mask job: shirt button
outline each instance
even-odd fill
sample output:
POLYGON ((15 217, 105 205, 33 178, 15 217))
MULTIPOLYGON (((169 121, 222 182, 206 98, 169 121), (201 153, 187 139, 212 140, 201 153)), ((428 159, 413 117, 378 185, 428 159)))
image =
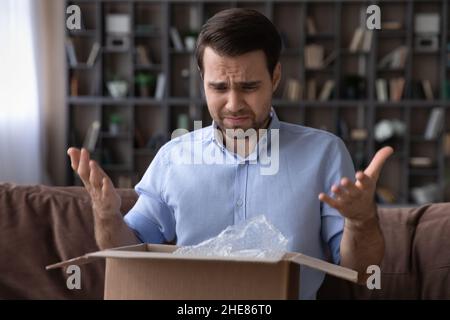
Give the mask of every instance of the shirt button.
POLYGON ((238 199, 237 203, 235 204, 239 207, 240 207, 244 204, 243 203, 242 199, 238 199))

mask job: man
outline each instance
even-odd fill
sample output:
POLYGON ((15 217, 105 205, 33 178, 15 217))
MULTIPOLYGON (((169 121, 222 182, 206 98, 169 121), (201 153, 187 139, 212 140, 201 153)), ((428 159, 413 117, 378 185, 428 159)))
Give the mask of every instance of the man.
MULTIPOLYGON (((143 242, 161 243, 174 241, 179 245, 192 245, 215 236, 228 226, 263 213, 289 240, 289 249, 325 260, 329 253, 333 262, 358 271, 363 284, 367 266, 380 263, 384 253, 384 241, 377 221, 374 190, 382 165, 392 152, 390 147, 379 151, 365 172, 354 173, 351 157, 340 139, 327 132, 279 121, 271 105, 272 96, 280 81, 281 75, 280 55, 281 39, 272 23, 257 11, 242 9, 229 9, 216 14, 202 28, 197 44, 196 53, 209 111, 213 119, 213 125, 190 133, 171 141, 162 147, 135 189, 139 195, 137 202, 123 220, 120 210, 120 200, 111 181, 98 165, 89 159, 88 151, 72 148, 68 150, 73 168, 80 176, 92 198, 96 239, 101 249, 143 242), (261 175, 263 145, 269 146, 272 156, 278 156, 279 165, 275 173, 261 175), (195 150, 226 159, 226 163, 179 163, 177 157, 193 159, 198 155, 195 150), (261 129, 268 129, 267 133, 245 134, 261 129)), ((305 267, 301 273, 301 298, 313 299, 324 278, 323 273, 305 267)))

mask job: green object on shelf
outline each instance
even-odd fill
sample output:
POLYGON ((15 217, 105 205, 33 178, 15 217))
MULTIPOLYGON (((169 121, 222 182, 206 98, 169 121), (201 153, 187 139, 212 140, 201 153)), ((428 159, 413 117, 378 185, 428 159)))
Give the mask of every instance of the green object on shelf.
POLYGON ((110 117, 110 123, 118 124, 122 123, 122 119, 120 115, 118 114, 112 114, 110 117))
POLYGON ((444 92, 444 99, 446 100, 450 100, 450 81, 446 80, 444 82, 443 94, 444 92))
POLYGON ((186 114, 180 114, 178 117, 178 124, 177 122, 178 129, 184 129, 189 130, 189 116, 186 114))
POLYGON ((154 85, 156 82, 156 76, 152 74, 146 73, 138 73, 135 78, 135 83, 139 85, 148 86, 154 85))

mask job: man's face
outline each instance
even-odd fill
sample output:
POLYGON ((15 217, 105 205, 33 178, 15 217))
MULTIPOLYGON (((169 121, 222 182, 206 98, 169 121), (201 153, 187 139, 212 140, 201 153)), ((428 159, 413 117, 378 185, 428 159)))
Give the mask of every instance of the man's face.
POLYGON ((203 59, 204 77, 203 82, 209 111, 213 119, 222 131, 229 129, 241 129, 246 130, 252 128, 256 130, 267 127, 271 106, 272 95, 278 84, 281 73, 281 68, 279 63, 276 67, 272 78, 267 68, 265 55, 262 50, 254 51, 235 57, 222 56, 218 54, 210 47, 206 47, 204 51, 203 59))

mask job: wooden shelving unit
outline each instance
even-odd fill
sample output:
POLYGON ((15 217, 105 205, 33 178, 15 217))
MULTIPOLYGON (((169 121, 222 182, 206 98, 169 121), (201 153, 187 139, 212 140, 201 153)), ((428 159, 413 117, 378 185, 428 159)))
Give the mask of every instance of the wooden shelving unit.
MULTIPOLYGON (((282 34, 285 46, 282 53, 283 79, 274 97, 273 104, 281 120, 327 130, 341 136, 353 156, 356 169, 364 168, 377 149, 386 143, 395 146, 396 154, 385 166, 379 185, 391 191, 397 205, 412 203, 411 189, 435 182, 440 189, 436 201, 449 201, 450 191, 446 184, 450 163, 443 144, 450 131, 450 103, 447 85, 450 81, 450 67, 448 55, 450 7, 447 1, 344 1, 158 1, 146 0, 134 1, 78 0, 65 3, 79 5, 82 11, 84 29, 79 31, 67 31, 67 35, 73 42, 81 63, 72 67, 67 64, 66 75, 68 89, 66 103, 69 116, 68 136, 70 145, 81 146, 91 123, 97 119, 101 124, 101 132, 94 154, 117 185, 120 177, 127 177, 132 185, 139 181, 161 144, 169 140, 172 133, 186 116, 191 130, 194 120, 202 120, 204 126, 210 125, 211 119, 201 92, 201 84, 191 50, 176 50, 171 39, 170 28, 175 26, 184 41, 184 35, 191 31, 197 31, 208 18, 220 10, 231 7, 245 7, 259 10, 272 20, 282 34), (365 20, 361 13, 372 3, 381 7, 382 21, 396 21, 402 23, 399 30, 374 30, 370 49, 366 52, 350 52, 349 46, 355 31, 365 20), (419 53, 414 48, 414 18, 417 13, 440 13, 439 50, 429 53, 419 53), (110 13, 129 14, 131 23, 129 51, 108 50, 106 43, 105 18, 110 13), (327 80, 333 80, 335 85, 331 97, 325 101, 306 99, 306 95, 297 101, 286 100, 284 92, 287 81, 292 78, 297 80, 306 94, 308 81, 315 80, 319 91, 327 80), (391 79, 397 77, 404 78, 405 85, 401 100, 380 102, 377 96, 376 81, 381 78, 391 79), (156 76, 160 73, 165 75, 166 85, 161 99, 154 98, 155 88, 151 88, 150 96, 142 97, 134 80, 140 72, 156 76), (323 70, 313 70, 305 65, 305 46, 317 44, 324 48, 326 56, 334 51, 335 59, 323 70), (374 130, 379 121, 397 119, 405 125, 405 134, 382 143, 375 141, 374 130), (437 107, 445 109, 444 129, 435 139, 427 140, 423 138, 431 110, 437 107), (378 68, 379 60, 389 52, 402 44, 409 48, 404 67, 394 68, 378 68), (111 73, 119 74, 129 85, 126 97, 117 99, 110 96, 106 84, 111 73), (430 80, 435 100, 417 99, 415 81, 430 80), (427 168, 411 168, 409 159, 413 157, 426 156, 433 160, 433 165, 427 168), (137 46, 144 46, 153 62, 149 67, 137 63, 137 46), (101 43, 101 50, 93 66, 88 66, 85 62, 94 42, 101 43), (109 120, 113 113, 122 119, 120 135, 109 133, 109 120), (348 84, 356 77, 362 82, 362 88, 353 99, 348 84), (353 140, 349 133, 354 129, 367 129, 367 137, 360 141, 353 140), (308 34, 306 24, 307 18, 312 18, 316 26, 317 34, 308 34), (71 93, 71 80, 76 75, 79 89, 76 96, 71 93)), ((80 184, 68 166, 67 173, 71 183, 80 184)))

